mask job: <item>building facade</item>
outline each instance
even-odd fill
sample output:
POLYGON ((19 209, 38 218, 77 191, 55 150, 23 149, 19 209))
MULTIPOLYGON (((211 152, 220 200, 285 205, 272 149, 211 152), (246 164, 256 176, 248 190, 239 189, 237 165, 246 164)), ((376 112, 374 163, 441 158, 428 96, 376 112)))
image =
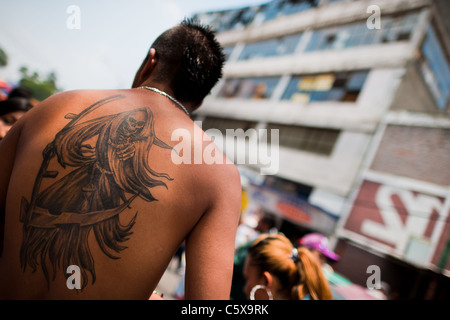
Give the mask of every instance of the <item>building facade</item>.
POLYGON ((194 116, 204 130, 218 137, 216 141, 240 169, 249 210, 258 207, 280 219, 280 228, 294 240, 308 232, 321 232, 329 237, 341 259, 335 266, 336 271, 365 287, 370 264, 380 266, 382 280, 390 284, 395 299, 439 299, 449 297, 450 257, 450 107, 450 44, 447 1, 413 0, 354 1, 350 0, 274 0, 257 6, 196 14, 195 18, 214 27, 227 56, 224 77, 194 116))

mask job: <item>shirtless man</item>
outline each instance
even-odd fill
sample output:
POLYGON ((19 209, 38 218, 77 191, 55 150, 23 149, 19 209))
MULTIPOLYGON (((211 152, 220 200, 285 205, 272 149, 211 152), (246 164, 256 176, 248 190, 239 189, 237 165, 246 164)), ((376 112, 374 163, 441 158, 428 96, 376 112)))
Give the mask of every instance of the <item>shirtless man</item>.
POLYGON ((71 91, 53 95, 35 107, 19 120, 0 144, 0 216, 4 233, 3 250, 0 260, 0 299, 149 299, 179 245, 186 240, 186 299, 229 299, 233 264, 234 243, 240 208, 240 178, 236 167, 216 148, 215 153, 223 158, 223 164, 175 164, 172 158, 187 150, 175 150, 180 141, 172 141, 172 133, 179 128, 185 129, 196 142, 191 141, 192 155, 200 145, 203 150, 213 143, 204 133, 199 138, 193 133, 199 129, 189 117, 221 77, 224 58, 221 48, 210 30, 190 21, 186 21, 165 32, 156 40, 138 71, 131 89, 71 91))

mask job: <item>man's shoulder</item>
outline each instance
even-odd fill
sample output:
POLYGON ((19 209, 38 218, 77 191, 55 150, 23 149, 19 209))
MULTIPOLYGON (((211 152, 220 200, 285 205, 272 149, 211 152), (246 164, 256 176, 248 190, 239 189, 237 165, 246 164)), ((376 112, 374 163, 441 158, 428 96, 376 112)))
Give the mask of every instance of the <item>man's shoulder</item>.
POLYGON ((61 115, 68 113, 78 112, 85 108, 98 103, 104 99, 121 95, 123 91, 117 90, 70 90, 68 91, 59 92, 54 94, 42 101, 35 107, 29 111, 30 115, 28 118, 35 120, 43 115, 48 115, 50 120, 52 118, 53 120, 57 118, 61 119, 61 115))
POLYGON ((205 172, 203 176, 207 184, 212 191, 220 195, 229 195, 234 194, 239 197, 241 193, 241 179, 239 171, 235 164, 230 161, 231 160, 226 159, 226 163, 219 164, 205 165, 202 166, 205 172))
POLYGON ((215 141, 205 134, 202 139, 201 157, 200 161, 198 158, 200 157, 200 151, 196 149, 196 145, 193 149, 194 155, 193 164, 201 164, 201 170, 205 170, 210 174, 212 174, 208 172, 213 172, 211 178, 217 178, 218 176, 225 177, 229 180, 237 180, 238 177, 240 177, 239 171, 237 167, 231 159, 223 152, 222 153, 222 148, 217 145, 215 141))
POLYGON ((236 182, 240 182, 240 174, 238 169, 236 165, 224 155, 224 163, 222 164, 216 165, 216 170, 226 177, 232 181, 236 182))
POLYGON ((71 90, 59 92, 52 95, 48 98, 41 102, 44 103, 51 103, 60 102, 69 103, 75 101, 79 102, 91 100, 96 99, 107 96, 111 96, 117 94, 118 94, 119 90, 103 90, 83 89, 78 90, 71 90))

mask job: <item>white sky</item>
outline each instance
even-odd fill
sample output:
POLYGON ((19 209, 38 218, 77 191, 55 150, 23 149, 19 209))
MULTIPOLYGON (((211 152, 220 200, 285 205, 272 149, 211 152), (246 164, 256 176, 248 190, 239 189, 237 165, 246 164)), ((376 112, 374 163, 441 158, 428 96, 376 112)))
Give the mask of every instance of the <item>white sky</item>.
POLYGON ((130 87, 135 73, 151 44, 159 34, 178 23, 185 17, 191 17, 194 13, 249 6, 270 2, 266 0, 89 0, 0 0, 0 47, 5 50, 9 58, 8 66, 0 69, 0 77, 10 82, 16 82, 20 79, 18 69, 22 66, 27 66, 31 72, 38 71, 42 78, 52 71, 56 73, 58 86, 64 90, 85 89, 113 89, 130 87), (80 7, 80 30, 68 29, 66 23, 71 14, 66 11, 71 4, 80 7))

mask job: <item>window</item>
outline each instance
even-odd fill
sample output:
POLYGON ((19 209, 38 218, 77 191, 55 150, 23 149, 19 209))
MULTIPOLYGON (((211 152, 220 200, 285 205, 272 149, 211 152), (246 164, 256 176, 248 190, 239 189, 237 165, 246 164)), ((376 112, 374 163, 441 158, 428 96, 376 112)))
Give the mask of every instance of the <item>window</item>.
POLYGON ((246 44, 241 53, 238 60, 244 60, 262 57, 278 56, 292 54, 295 50, 300 40, 302 34, 296 34, 279 38, 250 43, 246 44))
POLYGON ((324 50, 343 49, 358 46, 409 40, 418 18, 418 13, 413 13, 399 17, 385 17, 381 20, 382 26, 380 30, 367 28, 366 21, 348 24, 348 25, 332 27, 313 31, 311 38, 305 50, 306 52, 324 50))
POLYGON ((266 5, 264 12, 265 17, 263 21, 267 21, 278 17, 278 16, 294 14, 295 13, 313 8, 318 6, 320 0, 274 0, 266 5))
POLYGON ((233 46, 227 46, 223 47, 223 52, 225 56, 226 60, 228 60, 230 58, 231 54, 235 47, 235 46, 231 45, 233 46))
POLYGON ((194 15, 193 18, 198 20, 205 24, 209 25, 218 32, 235 29, 243 28, 252 23, 253 21, 264 8, 264 6, 255 6, 251 7, 247 7, 238 9, 234 9, 207 13, 199 13, 194 15))
POLYGON ((368 71, 358 71, 356 72, 345 72, 310 75, 293 76, 288 85, 282 97, 283 100, 289 100, 304 103, 323 101, 331 101, 354 102, 356 101, 368 75, 368 71))
POLYGON ((231 10, 226 14, 227 18, 224 20, 224 24, 223 28, 226 29, 233 29, 242 28, 246 27, 249 23, 251 23, 253 19, 255 14, 254 10, 251 9, 253 8, 242 8, 244 9, 231 10))
POLYGON ((268 141, 272 141, 270 135, 272 129, 279 129, 279 145, 285 147, 314 153, 324 155, 330 155, 336 142, 340 132, 339 130, 307 127, 287 125, 275 124, 272 123, 267 125, 268 141))
POLYGON ((329 4, 337 2, 347 1, 349 0, 327 0, 327 4, 329 4))
POLYGON ((201 21, 203 24, 211 26, 212 28, 218 32, 222 31, 220 27, 221 23, 223 19, 222 14, 223 16, 223 12, 209 12, 207 13, 198 13, 193 15, 193 19, 196 20, 201 21))
POLYGON ((220 32, 233 29, 243 28, 253 23, 259 23, 277 18, 278 16, 294 14, 295 13, 317 7, 321 0, 273 0, 267 3, 257 6, 214 12, 196 14, 192 17, 199 19, 202 23, 212 26, 216 31, 220 32))
POLYGON ((266 99, 270 98, 275 88, 279 81, 280 77, 262 77, 260 78, 232 78, 226 80, 224 85, 218 95, 219 97, 230 98, 259 99, 266 99))
POLYGON ((435 100, 437 105, 440 110, 445 110, 447 106, 450 92, 450 69, 449 64, 445 57, 435 33, 431 27, 428 27, 425 41, 422 47, 422 51, 421 68, 423 77, 435 100))

